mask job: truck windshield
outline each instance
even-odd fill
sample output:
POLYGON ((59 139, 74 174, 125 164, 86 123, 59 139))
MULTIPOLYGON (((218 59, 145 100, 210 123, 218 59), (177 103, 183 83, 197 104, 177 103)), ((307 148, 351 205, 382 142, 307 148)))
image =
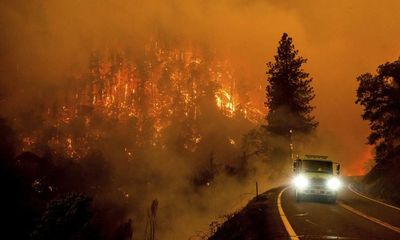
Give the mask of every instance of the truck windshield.
POLYGON ((325 173, 331 174, 333 173, 333 169, 332 162, 325 161, 307 160, 303 160, 302 163, 302 169, 304 172, 308 172, 325 173))

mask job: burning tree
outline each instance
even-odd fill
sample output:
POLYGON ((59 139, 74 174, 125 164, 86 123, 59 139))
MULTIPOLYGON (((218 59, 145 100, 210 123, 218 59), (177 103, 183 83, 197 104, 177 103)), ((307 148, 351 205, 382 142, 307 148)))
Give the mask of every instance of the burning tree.
MULTIPOLYGON (((241 155, 240 142, 242 135, 262 120, 263 114, 252 99, 245 97, 247 93, 237 88, 236 81, 240 76, 226 59, 219 58, 213 53, 200 48, 187 45, 171 46, 152 38, 143 48, 141 53, 134 54, 116 49, 93 51, 88 58, 88 70, 69 76, 75 84, 58 90, 50 99, 37 106, 32 106, 36 121, 33 126, 26 124, 32 116, 28 114, 12 116, 13 122, 19 142, 17 152, 32 151, 34 153, 20 155, 20 163, 27 164, 32 162, 51 163, 48 168, 36 167, 38 169, 51 169, 50 174, 46 171, 30 178, 39 193, 38 198, 50 199, 59 193, 82 192, 99 201, 110 199, 119 203, 118 209, 134 214, 139 223, 144 221, 145 216, 140 216, 143 199, 152 198, 155 193, 177 179, 193 191, 202 191, 213 185, 218 173, 236 174, 241 167, 241 155), (180 166, 184 166, 184 172, 180 172, 180 166)), ((121 215, 117 221, 123 220, 125 216, 121 215)), ((104 219, 113 219, 112 215, 104 219)))
POLYGON ((227 119, 233 119, 239 114, 245 117, 246 121, 257 123, 261 117, 261 112, 251 101, 244 102, 235 86, 234 72, 227 61, 219 59, 196 48, 167 47, 153 38, 145 47, 140 57, 131 56, 122 51, 94 51, 90 57, 89 70, 86 74, 80 74, 77 80, 80 84, 62 92, 57 101, 46 107, 42 113, 43 125, 40 129, 32 129, 20 134, 23 144, 23 150, 28 150, 47 145, 57 153, 66 152, 69 157, 80 158, 88 153, 90 149, 106 144, 116 145, 115 143, 107 141, 111 135, 117 135, 122 141, 117 144, 130 158, 134 158, 134 152, 147 146, 162 148, 173 148, 188 151, 194 151, 203 138, 201 123, 207 117, 214 118, 219 115, 223 116, 227 119))

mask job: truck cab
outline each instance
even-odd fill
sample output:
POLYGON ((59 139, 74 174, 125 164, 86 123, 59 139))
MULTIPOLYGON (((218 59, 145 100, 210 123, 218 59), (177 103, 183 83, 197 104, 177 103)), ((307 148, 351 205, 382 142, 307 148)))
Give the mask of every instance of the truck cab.
POLYGON ((329 160, 328 156, 312 155, 305 155, 305 157, 296 159, 293 164, 293 170, 295 175, 293 181, 296 197, 296 201, 301 201, 307 197, 318 197, 316 196, 325 197, 329 202, 336 203, 337 194, 342 185, 341 181, 339 177, 340 173, 340 164, 329 160))

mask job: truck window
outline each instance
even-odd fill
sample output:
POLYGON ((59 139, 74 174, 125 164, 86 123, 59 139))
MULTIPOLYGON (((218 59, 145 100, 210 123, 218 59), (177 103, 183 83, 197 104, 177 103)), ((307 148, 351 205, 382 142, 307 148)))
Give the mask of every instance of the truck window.
POLYGON ((326 173, 331 174, 333 173, 333 169, 332 162, 325 161, 307 160, 303 160, 302 163, 302 168, 303 172, 307 172, 326 173))

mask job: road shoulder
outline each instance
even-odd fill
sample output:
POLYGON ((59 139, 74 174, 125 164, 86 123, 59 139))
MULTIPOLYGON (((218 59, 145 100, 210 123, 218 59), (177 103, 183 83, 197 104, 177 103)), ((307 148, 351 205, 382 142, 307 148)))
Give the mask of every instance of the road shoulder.
POLYGON ((209 238, 211 240, 223 240, 244 239, 248 240, 269 239, 287 239, 287 233, 279 216, 277 205, 277 201, 278 195, 283 188, 281 187, 272 189, 258 196, 258 198, 254 198, 241 210, 234 214, 218 228, 214 235, 209 238))

